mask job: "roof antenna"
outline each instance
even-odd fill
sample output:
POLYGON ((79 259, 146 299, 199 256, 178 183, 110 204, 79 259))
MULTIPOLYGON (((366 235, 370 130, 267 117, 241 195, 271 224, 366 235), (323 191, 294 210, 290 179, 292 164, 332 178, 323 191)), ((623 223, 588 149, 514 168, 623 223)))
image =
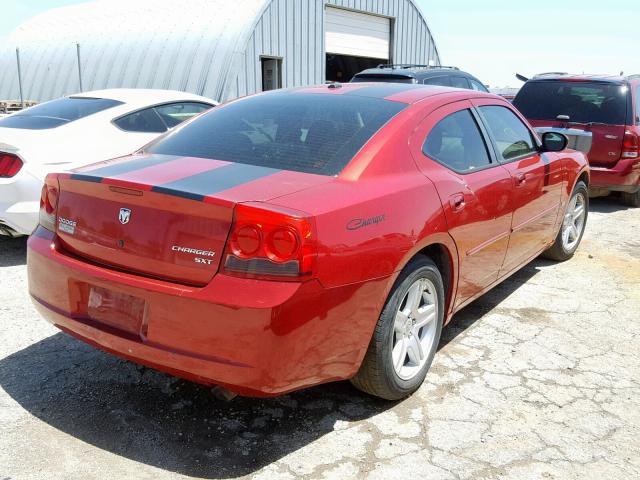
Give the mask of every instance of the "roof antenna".
POLYGON ((621 71, 620 74, 620 76, 624 76, 624 71, 621 71))

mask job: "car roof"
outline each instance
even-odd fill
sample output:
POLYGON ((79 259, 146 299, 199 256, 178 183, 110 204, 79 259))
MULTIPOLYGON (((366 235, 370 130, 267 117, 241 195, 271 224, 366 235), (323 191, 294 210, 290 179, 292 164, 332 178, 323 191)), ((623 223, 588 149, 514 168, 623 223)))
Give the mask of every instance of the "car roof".
POLYGON ((634 80, 640 80, 640 75, 601 74, 575 74, 560 72, 552 72, 548 73, 537 74, 528 81, 560 80, 573 81, 595 81, 600 82, 623 83, 634 80))
POLYGON ((448 87, 418 84, 369 82, 360 82, 356 83, 334 83, 317 86, 292 88, 273 92, 294 93, 303 93, 358 96, 376 98, 408 104, 412 104, 433 97, 444 95, 448 95, 450 101, 484 97, 505 101, 502 97, 484 92, 448 87))
POLYGON ((445 74, 453 74, 465 76, 473 76, 466 72, 462 71, 456 67, 434 66, 394 65, 390 66, 381 65, 377 67, 364 70, 355 75, 365 74, 368 75, 395 75, 404 76, 408 78, 418 77, 418 76, 423 78, 439 76, 445 74))
POLYGON ((197 95, 185 92, 172 90, 154 89, 115 88, 85 92, 69 95, 70 97, 89 98, 101 98, 115 100, 124 103, 131 107, 141 107, 155 104, 178 101, 192 101, 205 103, 213 105, 218 105, 216 101, 197 95))

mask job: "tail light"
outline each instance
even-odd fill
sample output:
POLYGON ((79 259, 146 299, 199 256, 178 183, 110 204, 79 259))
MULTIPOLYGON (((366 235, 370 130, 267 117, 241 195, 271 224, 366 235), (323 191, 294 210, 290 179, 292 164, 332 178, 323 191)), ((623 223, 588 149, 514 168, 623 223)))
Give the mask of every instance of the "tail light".
POLYGON ((56 227, 56 216, 59 193, 59 184, 57 176, 54 174, 50 174, 46 176, 44 184, 42 188, 40 203, 39 222, 41 226, 53 232, 56 227))
POLYGON ((23 165, 22 160, 18 156, 8 153, 0 152, 0 178, 10 178, 15 176, 21 169, 23 165))
POLYGON ((631 131, 627 130, 624 135, 622 151, 621 158, 626 159, 632 159, 640 157, 640 140, 637 134, 631 131))
POLYGON ((267 208, 253 204, 240 204, 235 208, 234 221, 227 244, 224 260, 224 273, 248 277, 283 280, 298 280, 310 277, 314 274, 316 255, 316 243, 313 219, 303 213, 271 206, 267 208))

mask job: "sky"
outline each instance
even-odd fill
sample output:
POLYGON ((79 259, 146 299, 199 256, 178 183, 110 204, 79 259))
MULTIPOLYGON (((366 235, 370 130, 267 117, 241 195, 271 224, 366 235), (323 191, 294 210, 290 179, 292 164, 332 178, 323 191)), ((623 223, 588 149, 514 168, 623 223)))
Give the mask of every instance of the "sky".
MULTIPOLYGON (((557 71, 600 73, 640 73, 640 0, 633 0, 611 4, 602 1, 585 0, 415 0, 422 10, 434 36, 443 64, 456 66, 471 73, 493 87, 518 87, 521 83, 514 78, 516 72, 527 76, 542 72, 557 71)), ((80 0, 0 0, 0 44, 10 32, 27 19, 51 8, 83 2, 80 0)))

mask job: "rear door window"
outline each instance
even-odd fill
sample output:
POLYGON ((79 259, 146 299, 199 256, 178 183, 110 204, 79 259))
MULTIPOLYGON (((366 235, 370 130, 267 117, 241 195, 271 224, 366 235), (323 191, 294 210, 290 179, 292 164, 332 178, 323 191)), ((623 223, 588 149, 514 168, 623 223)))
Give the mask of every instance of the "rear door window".
POLYGON ((472 79, 468 79, 471 85, 471 89, 482 92, 488 92, 487 88, 485 86, 478 82, 472 79))
POLYGON ((537 152, 537 146, 529 129, 512 111, 505 107, 499 106, 480 106, 479 110, 496 145, 498 150, 498 154, 506 161, 510 161, 523 156, 532 154, 537 152))
POLYGON ((466 109, 449 115, 437 123, 432 129, 428 135, 423 146, 423 153, 434 160, 459 173, 468 173, 489 166, 491 162, 486 143, 470 110, 466 109))
POLYGON ((385 124, 408 105, 376 98, 348 94, 338 95, 314 94, 284 91, 236 100, 222 107, 217 107, 199 117, 171 135, 162 138, 146 150, 152 153, 215 159, 287 170, 328 175, 337 175, 374 134, 385 124))
POLYGON ((115 100, 100 98, 78 97, 65 97, 41 104, 24 110, 0 120, 0 127, 8 128, 29 129, 38 130, 55 128, 78 120, 119 105, 124 103, 115 100))
POLYGON ((610 125, 624 125, 626 120, 628 88, 620 84, 600 82, 535 81, 525 83, 513 102, 526 118, 536 120, 556 120, 559 115, 565 115, 569 117, 570 121, 580 123, 602 123, 610 125))
POLYGON ((426 85, 447 86, 451 86, 449 76, 439 76, 441 77, 436 77, 424 79, 422 83, 426 85))
POLYGON ((458 76, 453 76, 451 77, 450 78, 450 84, 452 87, 466 89, 470 89, 468 80, 464 77, 458 76))

